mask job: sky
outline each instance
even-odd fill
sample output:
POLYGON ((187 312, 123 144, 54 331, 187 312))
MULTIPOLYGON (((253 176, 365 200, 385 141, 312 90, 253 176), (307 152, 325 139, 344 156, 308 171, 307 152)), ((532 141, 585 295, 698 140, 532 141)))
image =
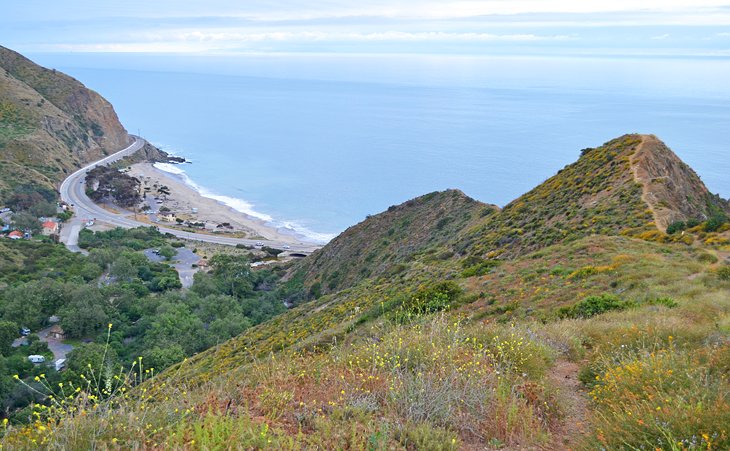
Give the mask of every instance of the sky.
POLYGON ((539 0, 357 0, 211 0, 201 1, 171 0, 128 0, 121 2, 78 0, 24 0, 4 3, 0 17, 0 44, 26 53, 57 52, 196 53, 200 54, 341 53, 467 54, 552 54, 569 55, 730 57, 730 0, 593 0, 571 1, 539 0))

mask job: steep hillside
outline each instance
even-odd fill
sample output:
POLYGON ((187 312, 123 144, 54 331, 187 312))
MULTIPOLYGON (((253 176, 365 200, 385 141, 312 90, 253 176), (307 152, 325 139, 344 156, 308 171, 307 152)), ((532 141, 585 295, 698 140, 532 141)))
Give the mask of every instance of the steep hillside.
POLYGON ((498 208, 473 200, 458 190, 449 190, 425 195, 390 208, 385 212, 375 215, 348 229, 310 257, 302 261, 297 270, 301 272, 309 285, 317 284, 315 291, 326 293, 352 286, 366 278, 401 272, 418 256, 425 253, 443 259, 449 259, 454 255, 446 245, 462 230, 480 216, 493 214, 498 208))
POLYGON ((694 171, 663 143, 655 135, 642 136, 642 141, 630 159, 635 179, 642 185, 643 199, 653 212, 655 225, 664 232, 674 222, 696 219, 703 221, 720 211, 729 212, 728 202, 711 194, 694 171))
POLYGON ((568 241, 594 234, 611 235, 630 230, 637 235, 642 231, 659 229, 663 231, 672 221, 680 219, 696 219, 703 221, 714 211, 728 211, 727 202, 710 194, 697 175, 660 141, 654 136, 633 134, 615 139, 597 148, 583 149, 581 157, 539 186, 506 206, 499 215, 490 216, 467 232, 459 243, 458 249, 468 249, 471 254, 491 258, 512 258, 560 242, 568 241))
POLYGON ((456 190, 426 195, 393 207, 350 228, 308 259, 303 260, 294 270, 308 288, 314 287, 314 296, 338 291, 371 277, 391 276, 405 272, 416 263, 432 265, 436 262, 460 260, 462 265, 472 266, 476 272, 496 262, 512 259, 557 243, 570 241, 593 235, 618 235, 622 233, 638 236, 645 232, 662 233, 674 221, 692 219, 704 221, 715 212, 729 212, 727 201, 710 194, 697 175, 657 138, 650 135, 625 135, 596 148, 583 149, 578 160, 502 209, 473 200, 456 190))
POLYGON ((467 232, 461 240, 460 246, 476 255, 492 258, 511 258, 561 241, 575 239, 592 234, 616 234, 625 228, 643 226, 652 219, 647 206, 641 199, 641 188, 631 173, 630 158, 642 141, 642 137, 637 135, 627 135, 609 142, 600 147, 584 149, 578 161, 566 167, 534 189, 507 205, 499 215, 490 216, 467 232))
POLYGON ((98 94, 84 86, 76 80, 55 70, 43 68, 17 53, 0 46, 0 201, 18 184, 32 184, 50 187, 64 178, 65 174, 84 163, 98 159, 104 155, 123 148, 128 144, 129 138, 111 105, 98 94))

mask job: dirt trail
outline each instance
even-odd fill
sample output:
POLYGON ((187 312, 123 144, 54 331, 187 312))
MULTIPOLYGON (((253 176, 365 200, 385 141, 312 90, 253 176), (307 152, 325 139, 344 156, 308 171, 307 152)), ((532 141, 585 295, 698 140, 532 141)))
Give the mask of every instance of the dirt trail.
POLYGON ((559 360, 548 376, 553 385, 559 389, 564 411, 564 416, 561 422, 553 431, 553 439, 548 449, 572 450, 583 436, 589 432, 589 426, 588 421, 590 414, 587 396, 578 377, 580 366, 576 363, 565 360, 559 360))
POLYGON ((631 166, 631 170, 635 180, 642 186, 642 199, 652 212, 656 226, 662 231, 666 231, 666 227, 662 227, 662 218, 659 216, 655 207, 656 201, 655 203, 654 195, 650 190, 650 184, 651 182, 645 170, 641 170, 639 164, 642 157, 642 153, 647 142, 647 137, 642 135, 641 138, 641 142, 636 148, 630 162, 631 166))

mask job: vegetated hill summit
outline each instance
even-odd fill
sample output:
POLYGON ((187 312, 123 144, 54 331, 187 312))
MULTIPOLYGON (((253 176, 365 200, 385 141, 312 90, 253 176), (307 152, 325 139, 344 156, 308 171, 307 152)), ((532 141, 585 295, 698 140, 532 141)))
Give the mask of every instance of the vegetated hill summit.
POLYGON ((394 275, 415 261, 461 258, 471 261, 511 259, 559 242, 570 241, 594 234, 609 235, 627 234, 637 236, 643 233, 663 232, 674 222, 692 220, 704 221, 715 213, 729 211, 728 202, 709 192, 695 172, 655 136, 631 134, 612 140, 599 147, 583 149, 578 160, 502 209, 476 201, 456 190, 432 193, 393 207, 348 229, 295 268, 316 292, 332 292, 349 287, 369 277, 394 275))
POLYGON ((3 193, 20 184, 35 184, 51 188, 75 168, 126 147, 130 139, 111 105, 98 94, 71 77, 55 70, 43 68, 18 53, 0 46, 0 201, 3 193))
MULTIPOLYGON (((146 406, 162 419, 151 426, 165 432, 154 437, 175 448, 195 443, 244 443, 246 447, 348 449, 366 447, 397 449, 585 449, 662 448, 669 441, 691 445, 692 437, 702 437, 704 449, 728 449, 728 353, 730 349, 730 230, 728 202, 708 192, 697 175, 653 135, 625 135, 596 148, 583 149, 578 160, 502 209, 473 200, 456 190, 428 194, 391 208, 348 229, 318 252, 290 267, 285 298, 295 307, 169 369, 145 386, 146 406), (185 397, 176 396, 176 387, 184 387, 185 397), (188 416, 170 414, 187 410, 196 414, 188 416), (199 434, 216 428, 230 432, 199 434)), ((87 419, 80 418, 67 428, 88 427, 87 419)))

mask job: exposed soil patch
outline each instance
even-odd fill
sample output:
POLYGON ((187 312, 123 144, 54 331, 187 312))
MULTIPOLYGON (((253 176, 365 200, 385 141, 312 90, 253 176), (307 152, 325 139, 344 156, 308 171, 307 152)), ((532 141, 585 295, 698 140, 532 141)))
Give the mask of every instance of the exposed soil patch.
POLYGON ((689 219, 704 219, 709 215, 708 202, 712 197, 709 192, 695 172, 687 165, 671 150, 653 135, 641 135, 642 141, 631 158, 631 167, 635 179, 642 187, 642 198, 652 211, 655 224, 661 231, 665 231, 670 224, 676 221, 685 221, 689 219))
POLYGON ((548 449, 572 450, 589 431, 588 419, 590 418, 590 410, 586 394, 578 377, 580 368, 579 364, 565 360, 559 360, 548 376, 553 385, 559 389, 564 411, 564 416, 560 424, 553 431, 553 439, 548 449))

